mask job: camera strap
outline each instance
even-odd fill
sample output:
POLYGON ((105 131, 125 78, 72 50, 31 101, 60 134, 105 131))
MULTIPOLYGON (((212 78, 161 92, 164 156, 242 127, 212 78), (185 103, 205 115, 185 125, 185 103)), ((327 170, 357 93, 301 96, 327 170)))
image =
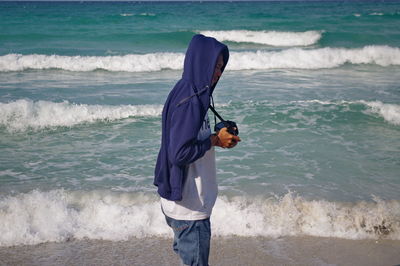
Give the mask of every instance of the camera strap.
POLYGON ((209 107, 210 109, 214 114, 214 120, 215 124, 217 124, 216 119, 216 117, 223 122, 225 121, 218 113, 215 109, 214 106, 214 101, 212 95, 211 98, 211 103, 209 107))

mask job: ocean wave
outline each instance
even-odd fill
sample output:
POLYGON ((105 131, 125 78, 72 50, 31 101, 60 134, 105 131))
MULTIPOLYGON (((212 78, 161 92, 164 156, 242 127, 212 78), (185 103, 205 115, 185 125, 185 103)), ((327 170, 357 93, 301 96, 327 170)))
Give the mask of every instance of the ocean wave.
POLYGON ((154 13, 147 13, 146 12, 138 14, 141 16, 149 16, 152 17, 157 15, 154 13))
POLYGON ((184 58, 184 54, 174 53, 151 53, 149 54, 132 54, 121 56, 72 56, 50 55, 30 54, 32 55, 11 54, 0 56, 0 71, 22 71, 28 69, 59 69, 71 71, 92 71, 100 69, 110 71, 144 72, 159 71, 165 69, 177 70, 182 68, 184 58))
POLYGON ((263 44, 273 46, 278 46, 282 47, 289 46, 307 46, 315 44, 321 39, 323 31, 290 32, 268 31, 259 31, 237 30, 232 30, 228 31, 200 31, 200 33, 204 35, 213 37, 221 41, 227 41, 241 43, 250 43, 263 44))
MULTIPOLYGON (((0 198, 0 246, 31 245, 47 242, 61 242, 73 239, 99 239, 115 241, 127 240, 132 237, 142 238, 150 236, 171 237, 171 233, 166 224, 160 209, 160 204, 157 196, 138 193, 121 193, 106 191, 80 191, 70 192, 62 190, 56 190, 47 192, 33 191, 29 193, 10 196, 0 198)), ((332 237, 351 239, 373 239, 384 238, 400 240, 400 201, 385 201, 375 197, 371 202, 346 203, 342 202, 330 202, 322 200, 310 201, 290 193, 280 198, 253 198, 239 197, 229 198, 222 196, 218 198, 212 215, 213 225, 213 234, 217 236, 262 236, 271 237, 307 235, 311 236, 332 237)))
POLYGON ((152 17, 157 15, 154 13, 142 13, 138 14, 130 13, 122 13, 119 15, 124 17, 135 16, 148 16, 152 17))
MULTIPOLYGON (((227 69, 232 70, 257 70, 280 69, 313 69, 334 68, 339 67, 345 64, 373 64, 385 67, 393 65, 400 65, 400 49, 396 47, 384 46, 364 46, 366 47, 353 49, 337 48, 326 48, 314 49, 292 48, 279 51, 232 52, 227 69)), ((134 54, 122 56, 76 56, 42 55, 35 54, 29 55, 11 54, 0 56, 0 71, 4 72, 11 71, 21 71, 29 69, 59 69, 71 71, 93 71, 99 69, 109 71, 144 72, 159 71, 167 69, 176 70, 181 70, 183 66, 184 54, 180 53, 154 53, 141 55, 134 54)))
POLYGON ((381 12, 372 12, 374 13, 370 13, 369 15, 374 16, 382 16, 385 14, 381 12))
POLYGON ((0 103, 0 126, 4 126, 8 131, 24 131, 30 129, 37 130, 45 128, 62 126, 69 127, 84 123, 92 123, 102 121, 111 121, 130 117, 149 116, 157 116, 161 115, 162 109, 162 105, 121 105, 117 106, 105 105, 98 105, 76 104, 66 101, 58 103, 47 101, 35 101, 23 99, 7 103, 0 103))
MULTIPOLYGON (((55 127, 70 127, 85 123, 91 123, 113 121, 123 119, 130 117, 155 117, 160 116, 163 108, 163 105, 119 105, 115 106, 107 105, 97 105, 77 104, 66 101, 61 102, 39 101, 35 101, 24 99, 6 103, 0 103, 0 126, 4 127, 11 132, 17 132, 29 130, 38 130, 55 127)), ((369 115, 377 115, 381 117, 390 124, 396 125, 400 125, 400 105, 385 103, 378 101, 366 101, 362 100, 356 101, 331 101, 310 100, 306 101, 295 101, 295 103, 302 104, 316 103, 323 105, 338 105, 336 106, 363 105, 365 109, 359 111, 369 115)))
POLYGON ((394 104, 384 103, 380 101, 367 101, 363 100, 353 101, 332 101, 310 100, 305 101, 295 101, 298 103, 315 103, 323 105, 354 105, 354 104, 358 105, 360 104, 366 107, 365 113, 370 114, 375 114, 381 117, 387 122, 394 125, 400 125, 400 105, 394 104))
POLYGON ((375 113, 379 115, 385 119, 388 122, 395 125, 400 125, 400 105, 383 103, 379 101, 367 102, 369 101, 358 101, 361 103, 369 107, 370 108, 369 112, 375 113))
POLYGON ((400 65, 400 49, 387 46, 366 46, 366 47, 354 49, 334 48, 307 49, 293 48, 277 52, 266 52, 262 51, 252 52, 232 53, 232 59, 228 65, 227 69, 237 70, 252 69, 256 70, 271 69, 312 69, 335 68, 345 64, 374 64, 385 67, 392 65, 400 65))

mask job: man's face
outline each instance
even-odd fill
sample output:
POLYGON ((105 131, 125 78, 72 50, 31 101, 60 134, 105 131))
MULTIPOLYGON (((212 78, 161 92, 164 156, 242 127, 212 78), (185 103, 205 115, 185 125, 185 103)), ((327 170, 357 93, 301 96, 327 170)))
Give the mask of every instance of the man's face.
POLYGON ((218 57, 217 63, 215 68, 212 80, 212 86, 213 86, 217 83, 219 79, 222 74, 222 68, 224 65, 223 57, 221 53, 218 57))

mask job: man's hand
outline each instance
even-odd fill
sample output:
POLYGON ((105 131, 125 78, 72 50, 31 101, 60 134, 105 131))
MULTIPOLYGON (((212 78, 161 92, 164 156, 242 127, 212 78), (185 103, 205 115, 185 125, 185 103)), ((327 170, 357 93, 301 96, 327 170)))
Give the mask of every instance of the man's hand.
POLYGON ((227 128, 223 128, 219 131, 218 131, 216 135, 211 135, 211 142, 213 146, 218 146, 224 148, 232 148, 236 146, 238 142, 242 141, 241 140, 240 137, 230 134, 227 130, 227 128))

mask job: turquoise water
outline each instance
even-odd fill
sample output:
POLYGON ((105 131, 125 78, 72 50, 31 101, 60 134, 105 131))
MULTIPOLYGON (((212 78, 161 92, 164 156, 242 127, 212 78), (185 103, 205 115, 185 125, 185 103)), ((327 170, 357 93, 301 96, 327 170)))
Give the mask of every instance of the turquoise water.
MULTIPOLYGON (((217 108, 224 116, 238 123, 242 142, 234 150, 218 150, 217 167, 220 196, 213 215, 216 225, 216 234, 271 235, 310 235, 352 238, 373 238, 377 236, 373 226, 385 224, 394 230, 388 236, 399 240, 400 194, 400 85, 400 4, 395 2, 171 2, 164 3, 150 2, 0 2, 0 200, 0 245, 33 244, 49 241, 63 241, 69 237, 119 240, 131 236, 143 236, 143 227, 162 224, 153 179, 153 170, 160 143, 160 123, 162 106, 169 91, 181 75, 184 52, 192 36, 199 32, 215 37, 228 45, 231 52, 230 62, 214 93, 217 108), (242 228, 240 222, 232 226, 232 232, 219 228, 217 224, 233 213, 258 226, 242 228), (100 223, 119 224, 129 220, 136 226, 112 227, 100 227, 100 223), (222 210, 230 210, 231 214, 223 214, 222 210), (102 216, 103 211, 114 215, 102 216), (54 230, 47 230, 48 222, 54 230), (134 220, 140 214, 143 220, 134 220)), ((146 233, 153 235, 167 234, 167 227, 146 233)))
MULTIPOLYGON (((16 53, 29 54, 33 53, 67 55, 122 55, 130 53, 181 52, 186 49, 188 41, 195 32, 203 30, 239 30, 303 32, 311 30, 325 31, 322 38, 314 47, 362 47, 366 45, 387 45, 397 47, 400 39, 398 28, 400 16, 398 2, 292 2, 288 3, 276 2, 243 2, 221 3, 176 2, 160 3, 132 2, 96 3, 84 2, 80 3, 72 2, 59 3, 55 2, 1 2, 1 54, 16 53)), ((232 43, 230 49, 266 49, 266 47, 254 44, 232 43)))

